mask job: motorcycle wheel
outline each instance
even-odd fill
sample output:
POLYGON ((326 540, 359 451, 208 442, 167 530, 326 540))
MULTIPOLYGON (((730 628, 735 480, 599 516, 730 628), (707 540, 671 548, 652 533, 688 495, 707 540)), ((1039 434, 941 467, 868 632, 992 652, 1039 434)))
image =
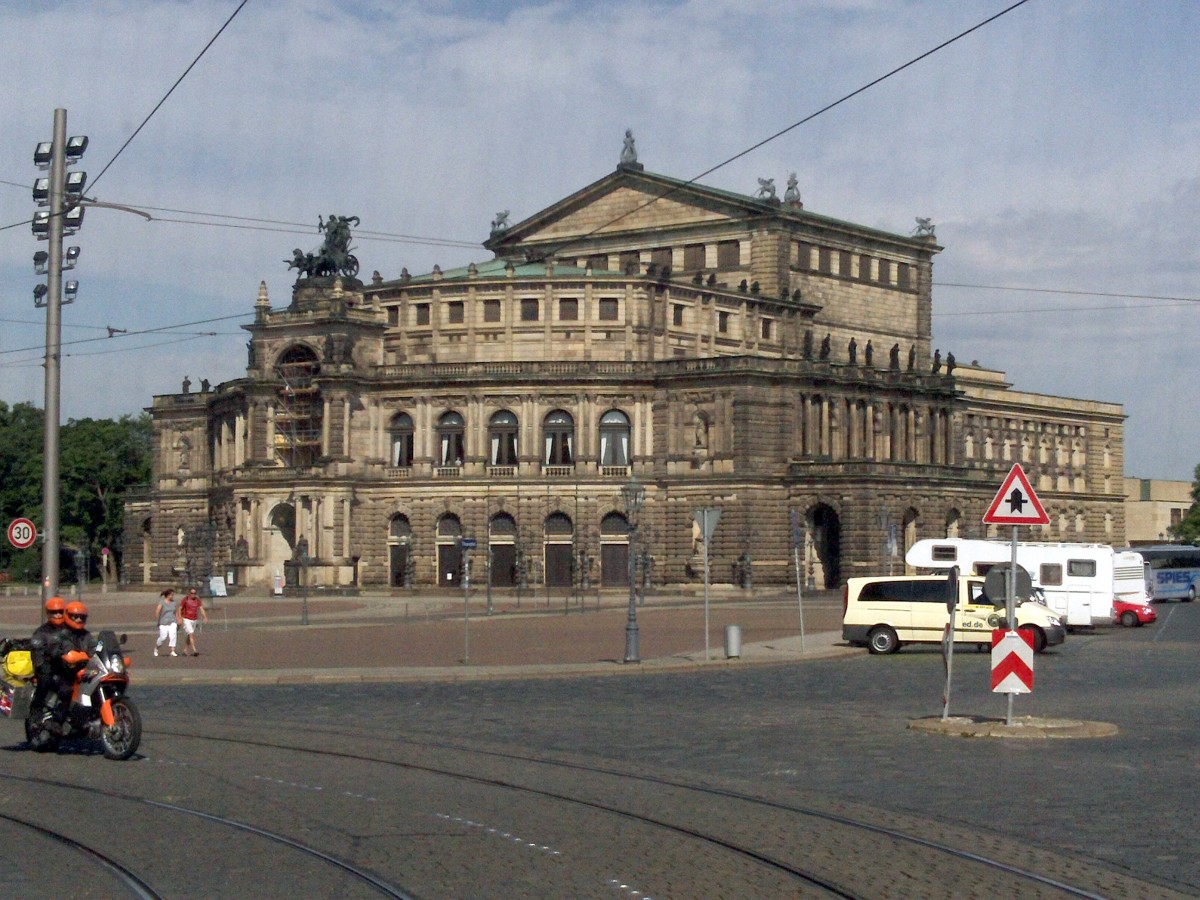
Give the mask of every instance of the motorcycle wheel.
POLYGON ((34 723, 32 719, 27 717, 25 721, 25 733, 27 742, 35 752, 51 752, 57 749, 59 738, 39 723, 34 723))
POLYGON ((142 727, 140 714, 137 708, 130 699, 122 697, 112 701, 112 710, 115 723, 110 727, 102 728, 100 736, 105 757, 112 760, 127 760, 137 751, 140 741, 142 727))

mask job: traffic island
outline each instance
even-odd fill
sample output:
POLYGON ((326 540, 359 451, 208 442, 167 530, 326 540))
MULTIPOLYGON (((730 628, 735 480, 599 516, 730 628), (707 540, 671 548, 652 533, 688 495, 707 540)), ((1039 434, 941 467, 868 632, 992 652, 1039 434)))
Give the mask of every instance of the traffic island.
POLYGON ((977 716, 952 716, 945 719, 936 716, 909 721, 908 729, 926 733, 965 737, 985 737, 1031 739, 1064 739, 1108 737, 1118 734, 1118 727, 1110 723, 1068 719, 1058 719, 1027 716, 1014 718, 1013 724, 1009 725, 1002 719, 977 716))

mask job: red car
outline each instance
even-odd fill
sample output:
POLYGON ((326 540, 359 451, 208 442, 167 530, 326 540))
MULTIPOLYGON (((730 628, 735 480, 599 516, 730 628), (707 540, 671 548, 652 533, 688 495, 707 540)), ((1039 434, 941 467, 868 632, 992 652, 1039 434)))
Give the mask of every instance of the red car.
POLYGON ((1144 624, 1155 622, 1157 617, 1156 610, 1148 603, 1143 604, 1120 600, 1114 600, 1114 624, 1119 624, 1128 627, 1139 627, 1144 624))

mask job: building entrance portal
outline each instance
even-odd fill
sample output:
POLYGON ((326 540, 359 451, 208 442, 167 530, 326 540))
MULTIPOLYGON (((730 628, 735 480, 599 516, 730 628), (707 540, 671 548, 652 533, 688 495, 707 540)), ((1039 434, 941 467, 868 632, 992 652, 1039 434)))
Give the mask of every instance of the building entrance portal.
POLYGON ((818 505, 811 510, 809 516, 809 528, 812 535, 814 559, 810 563, 810 580, 817 589, 832 589, 838 586, 840 578, 840 557, 841 549, 840 520, 835 510, 827 505, 818 505))

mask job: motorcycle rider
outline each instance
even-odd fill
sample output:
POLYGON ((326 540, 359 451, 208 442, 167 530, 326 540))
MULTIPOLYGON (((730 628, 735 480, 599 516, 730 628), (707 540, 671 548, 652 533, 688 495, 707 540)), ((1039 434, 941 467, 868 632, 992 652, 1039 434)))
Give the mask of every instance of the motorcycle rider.
POLYGON ((30 641, 31 656, 35 674, 36 684, 31 704, 31 710, 37 711, 43 709, 45 701, 51 689, 53 678, 51 652, 57 636, 65 627, 65 612, 66 604, 62 598, 55 596, 46 600, 44 607, 47 620, 34 631, 30 641))
POLYGON ((65 627, 57 634, 50 653, 54 687, 58 700, 53 717, 55 722, 60 725, 65 721, 69 710, 78 670, 88 659, 95 645, 86 627, 88 612, 86 605, 79 601, 73 601, 65 606, 65 627))

